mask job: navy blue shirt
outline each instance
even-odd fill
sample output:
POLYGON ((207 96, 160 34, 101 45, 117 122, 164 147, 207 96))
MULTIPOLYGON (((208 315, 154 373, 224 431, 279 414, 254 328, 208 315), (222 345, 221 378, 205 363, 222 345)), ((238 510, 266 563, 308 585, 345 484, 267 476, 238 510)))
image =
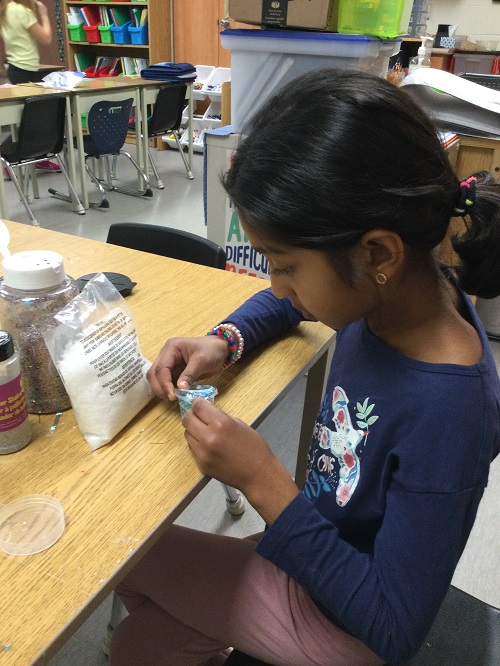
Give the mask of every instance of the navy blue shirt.
MULTIPOLYGON (((409 659, 420 647, 443 600, 473 524, 488 477, 489 464, 500 448, 500 382, 485 332, 467 295, 463 295, 470 319, 482 339, 483 359, 473 366, 425 363, 404 357, 376 338, 362 319, 337 332, 337 339, 325 395, 314 429, 304 489, 266 531, 256 550, 259 554, 275 564, 304 587, 327 617, 363 642, 386 662, 409 659)), ((267 290, 256 295, 226 319, 237 325, 245 339, 245 350, 286 331, 303 318, 287 299, 278 300, 267 290)))

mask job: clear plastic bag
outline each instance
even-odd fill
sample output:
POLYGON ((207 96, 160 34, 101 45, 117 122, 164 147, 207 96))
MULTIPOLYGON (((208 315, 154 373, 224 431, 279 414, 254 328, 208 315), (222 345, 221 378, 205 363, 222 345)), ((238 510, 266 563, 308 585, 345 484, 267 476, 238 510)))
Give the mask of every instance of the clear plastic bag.
POLYGON ((102 273, 98 273, 86 285, 80 294, 73 299, 54 316, 61 324, 44 334, 44 339, 56 367, 63 381, 71 402, 79 428, 90 447, 94 450, 107 443, 149 402, 154 395, 145 374, 151 365, 142 355, 135 326, 130 311, 123 298, 114 286, 102 273))

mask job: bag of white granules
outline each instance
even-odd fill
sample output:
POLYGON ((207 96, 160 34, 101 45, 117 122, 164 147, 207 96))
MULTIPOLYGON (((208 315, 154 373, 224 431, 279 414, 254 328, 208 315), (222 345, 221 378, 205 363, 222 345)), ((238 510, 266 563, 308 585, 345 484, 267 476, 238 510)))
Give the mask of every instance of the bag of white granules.
POLYGON ((131 314, 122 296, 104 274, 100 273, 89 280, 82 291, 54 316, 60 324, 45 333, 44 338, 52 359, 62 379, 71 402, 79 428, 90 447, 94 450, 107 443, 149 402, 154 395, 145 375, 151 364, 142 355, 137 334, 131 314))

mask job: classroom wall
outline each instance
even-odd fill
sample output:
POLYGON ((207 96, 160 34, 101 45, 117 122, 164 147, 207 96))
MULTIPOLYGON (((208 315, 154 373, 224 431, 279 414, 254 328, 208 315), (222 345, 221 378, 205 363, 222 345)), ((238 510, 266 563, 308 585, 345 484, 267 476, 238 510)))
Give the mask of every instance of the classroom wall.
POLYGON ((474 42, 476 38, 483 39, 498 39, 500 43, 500 3, 492 0, 431 0, 431 10, 428 25, 429 34, 435 34, 438 24, 458 24, 457 34, 464 34, 469 36, 474 42))

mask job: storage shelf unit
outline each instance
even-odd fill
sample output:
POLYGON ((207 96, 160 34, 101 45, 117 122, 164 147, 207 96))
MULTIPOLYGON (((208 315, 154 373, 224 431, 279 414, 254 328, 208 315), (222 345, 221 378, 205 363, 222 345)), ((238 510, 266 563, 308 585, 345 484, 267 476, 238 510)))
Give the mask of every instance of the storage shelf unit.
POLYGON ((65 29, 65 39, 68 64, 70 69, 74 69, 74 53, 91 53, 97 56, 111 56, 115 57, 124 56, 143 58, 148 58, 151 63, 171 61, 171 26, 170 3, 165 0, 153 0, 133 2, 100 2, 76 0, 63 0, 63 6, 65 26, 67 25, 66 16, 71 6, 78 7, 87 6, 127 7, 148 8, 148 44, 120 44, 71 40, 67 26, 65 29))

